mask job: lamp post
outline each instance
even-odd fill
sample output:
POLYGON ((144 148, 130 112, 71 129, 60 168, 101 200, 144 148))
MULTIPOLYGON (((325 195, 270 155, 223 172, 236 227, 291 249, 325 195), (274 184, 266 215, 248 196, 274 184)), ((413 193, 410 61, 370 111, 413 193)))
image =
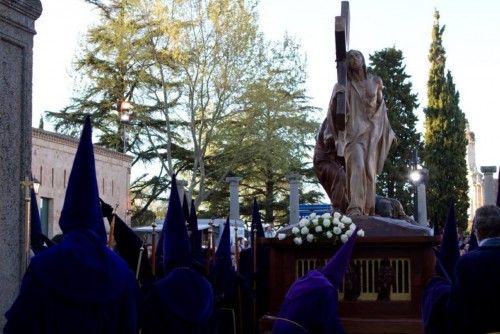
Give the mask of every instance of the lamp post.
POLYGON ((20 182, 22 187, 24 191, 25 218, 24 225, 24 239, 22 260, 24 265, 23 270, 27 270, 30 260, 30 240, 31 218, 31 190, 30 190, 33 185, 33 181, 29 177, 25 177, 25 179, 20 182))
POLYGON ((117 103, 117 109, 120 116, 120 122, 122 126, 123 136, 123 149, 122 153, 126 153, 127 147, 127 135, 126 128, 129 123, 130 119, 130 115, 132 107, 132 105, 130 101, 122 100, 124 99, 119 99, 117 103))
POLYGON ((414 188, 414 213, 413 215, 416 222, 418 222, 418 198, 417 187, 421 176, 417 169, 418 163, 417 149, 412 150, 411 170, 410 175, 410 179, 414 185, 413 190, 414 188))

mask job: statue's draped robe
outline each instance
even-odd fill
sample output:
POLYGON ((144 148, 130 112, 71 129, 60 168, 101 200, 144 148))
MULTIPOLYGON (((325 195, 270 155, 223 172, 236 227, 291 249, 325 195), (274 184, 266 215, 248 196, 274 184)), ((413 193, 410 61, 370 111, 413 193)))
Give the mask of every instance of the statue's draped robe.
POLYGON ((344 167, 343 158, 337 157, 337 155, 334 141, 332 135, 328 141, 324 137, 327 132, 325 131, 328 126, 329 119, 325 119, 318 134, 314 151, 313 164, 315 172, 321 184, 329 197, 332 204, 335 209, 342 212, 346 211, 348 205, 346 187, 346 176, 344 167))
MULTIPOLYGON (((335 172, 336 177, 329 177, 337 184, 328 184, 326 190, 332 189, 333 193, 328 195, 336 201, 343 196, 339 192, 345 192, 348 204, 345 211, 349 214, 355 212, 370 215, 375 213, 375 197, 376 175, 382 172, 383 165, 395 136, 388 120, 387 109, 384 100, 377 101, 377 91, 383 86, 380 78, 367 73, 367 79, 360 81, 349 81, 347 85, 347 104, 346 127, 345 132, 338 132, 333 123, 336 103, 335 95, 343 89, 339 84, 334 87, 327 117, 323 124, 317 140, 323 143, 317 143, 315 149, 315 168, 318 173, 317 157, 330 153, 330 161, 335 172), (338 168, 338 163, 332 155, 337 152, 332 142, 337 143, 341 140, 345 140, 344 156, 345 160, 345 180, 342 180, 342 170, 338 168)), ((332 201, 333 206, 343 211, 342 203, 332 201)), ((321 182, 322 177, 318 174, 322 185, 327 182, 321 182)))

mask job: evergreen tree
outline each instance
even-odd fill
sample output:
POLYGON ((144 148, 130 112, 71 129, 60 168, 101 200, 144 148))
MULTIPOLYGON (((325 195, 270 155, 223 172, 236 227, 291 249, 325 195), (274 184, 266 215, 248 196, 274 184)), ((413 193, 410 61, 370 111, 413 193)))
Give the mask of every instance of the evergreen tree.
POLYGON ((384 97, 388 110, 388 118, 397 138, 397 142, 392 147, 386 160, 382 174, 378 175, 377 186, 377 193, 384 196, 398 199, 408 214, 413 213, 412 186, 409 180, 409 172, 412 160, 412 152, 416 150, 421 151, 422 146, 420 135, 416 130, 417 117, 413 111, 418 107, 417 94, 412 94, 412 84, 409 80, 410 76, 406 74, 402 51, 393 47, 377 51, 369 57, 371 66, 370 71, 382 78, 384 86, 384 97))
POLYGON ((432 32, 432 41, 429 54, 430 68, 428 84, 428 105, 425 111, 425 144, 424 157, 425 165, 429 169, 428 202, 429 217, 433 217, 442 228, 450 198, 454 200, 456 205, 457 223, 459 229, 464 230, 467 226, 468 193, 466 158, 466 118, 459 106, 459 94, 456 90, 450 70, 445 74, 445 65, 446 61, 445 52, 442 42, 444 27, 439 25, 439 12, 435 11, 435 20, 432 32))

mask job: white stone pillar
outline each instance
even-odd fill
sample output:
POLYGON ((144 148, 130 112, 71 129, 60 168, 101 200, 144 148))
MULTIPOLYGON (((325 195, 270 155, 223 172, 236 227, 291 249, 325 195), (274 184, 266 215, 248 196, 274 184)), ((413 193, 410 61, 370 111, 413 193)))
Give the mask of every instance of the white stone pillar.
POLYGON ((422 226, 428 227, 427 209, 426 192, 426 184, 428 180, 428 171, 425 167, 419 170, 421 176, 421 180, 417 187, 417 219, 418 219, 417 223, 422 226))
MULTIPOLYGON (((188 183, 186 180, 178 179, 177 180, 177 186, 179 198, 180 198, 181 204, 183 203, 183 199, 188 183)), ((188 198, 188 205, 190 204, 188 198)))
POLYGON ((289 175, 287 178, 289 182, 290 187, 289 208, 289 224, 297 224, 300 218, 299 211, 299 191, 300 179, 300 175, 289 175))
POLYGON ((426 187, 424 183, 417 185, 418 206, 417 211, 418 221, 417 223, 422 226, 429 226, 427 218, 427 213, 426 192, 426 187))
POLYGON ((481 171, 483 174, 483 205, 496 205, 496 195, 494 191, 495 188, 494 183, 493 173, 495 173, 497 169, 496 166, 481 166, 481 171))
POLYGON ((227 177, 225 181, 229 183, 230 197, 230 213, 229 218, 232 219, 239 219, 240 214, 239 209, 239 182, 243 179, 240 177, 227 177))
POLYGON ((4 328, 5 322, 4 314, 11 305, 16 297, 26 263, 23 248, 25 241, 25 219, 24 196, 20 182, 31 175, 32 91, 32 60, 33 38, 35 32, 35 21, 41 15, 42 9, 40 0, 0 0, 0 137, 0 182, 2 189, 0 196, 0 303, 0 328, 4 328))

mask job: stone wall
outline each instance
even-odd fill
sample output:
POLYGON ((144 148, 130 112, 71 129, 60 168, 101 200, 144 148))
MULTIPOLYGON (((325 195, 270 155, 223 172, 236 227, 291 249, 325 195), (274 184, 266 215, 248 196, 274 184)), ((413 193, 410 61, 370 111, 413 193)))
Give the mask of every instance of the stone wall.
MULTIPOLYGON (((34 128, 32 142, 32 168, 33 176, 41 183, 37 199, 45 198, 49 200, 49 213, 48 236, 52 237, 61 232, 58 223, 64 200, 67 184, 78 144, 78 140, 70 137, 34 128)), ((130 204, 128 195, 130 182, 130 168, 133 157, 121 153, 94 145, 97 179, 100 197, 114 207, 118 203, 117 214, 124 219, 130 204)))
POLYGON ((35 33, 34 22, 41 15, 42 7, 39 0, 0 0, 0 183, 2 187, 0 194, 0 255, 0 325, 2 329, 5 323, 4 313, 11 305, 18 292, 19 285, 25 266, 26 261, 23 250, 24 239, 24 198, 20 183, 24 178, 30 176, 32 105, 31 107, 32 85, 32 60, 33 38, 35 33))

